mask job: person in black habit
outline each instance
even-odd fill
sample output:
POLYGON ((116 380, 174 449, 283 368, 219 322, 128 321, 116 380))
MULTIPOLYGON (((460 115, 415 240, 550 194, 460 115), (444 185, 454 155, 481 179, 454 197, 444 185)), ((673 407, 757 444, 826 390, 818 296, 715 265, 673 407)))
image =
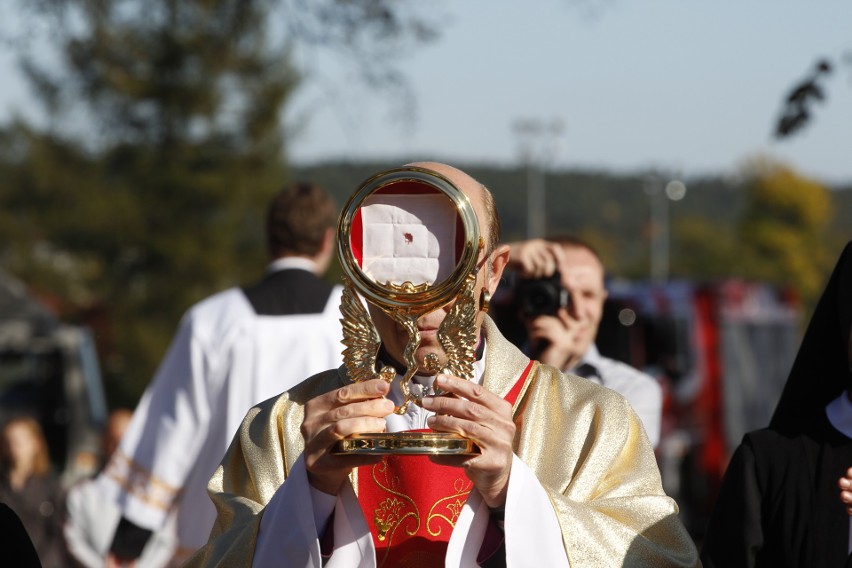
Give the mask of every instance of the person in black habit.
POLYGON ((4 559, 11 566, 15 566, 19 568, 41 568, 42 566, 34 546, 22 522, 14 510, 4 503, 0 502, 0 534, 3 534, 4 544, 4 559))
POLYGON ((852 373, 850 369, 850 334, 852 330, 852 245, 850 241, 846 246, 813 314, 769 427, 746 434, 731 459, 712 513, 701 552, 701 559, 705 568, 817 567, 821 568, 852 567, 850 556, 850 520, 845 505, 838 496, 838 483, 852 463, 852 373))

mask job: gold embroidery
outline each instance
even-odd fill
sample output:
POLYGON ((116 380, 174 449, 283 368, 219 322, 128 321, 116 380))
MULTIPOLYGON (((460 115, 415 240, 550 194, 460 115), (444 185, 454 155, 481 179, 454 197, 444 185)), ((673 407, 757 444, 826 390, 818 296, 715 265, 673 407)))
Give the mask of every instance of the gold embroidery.
POLYGON ((380 503, 378 508, 374 511, 374 521, 378 530, 378 541, 384 541, 389 530, 400 523, 403 517, 400 513, 404 505, 399 499, 389 497, 380 503))
MULTIPOLYGON (((376 564, 381 567, 387 562, 394 544, 394 536, 397 530, 403 529, 408 536, 415 536, 421 528, 421 514, 414 499, 400 491, 401 480, 395 473, 390 461, 404 459, 397 456, 384 456, 381 462, 370 468, 372 480, 379 489, 391 494, 379 502, 373 513, 373 522, 376 528, 377 540, 385 544, 382 557, 376 564)), ((442 523, 449 525, 450 531, 454 528, 473 485, 471 481, 464 476, 453 481, 453 494, 442 498, 433 503, 426 519, 425 527, 429 535, 438 537, 446 527, 442 523)))
POLYGON ((179 493, 179 489, 161 480, 155 476, 147 469, 133 460, 121 451, 117 449, 114 453, 105 471, 105 475, 118 483, 120 487, 140 500, 151 506, 167 511, 179 493))
POLYGON ((406 531, 409 536, 415 535, 420 528, 420 515, 416 504, 412 498, 398 491, 400 480, 397 476, 391 477, 391 471, 388 463, 389 459, 400 459, 395 456, 384 456, 381 462, 371 468, 372 478, 378 487, 399 498, 395 499, 390 497, 382 501, 374 512, 374 522, 376 526, 379 540, 383 542, 387 539, 387 545, 382 559, 378 562, 378 566, 383 566, 387 560, 392 547, 394 535, 405 520, 411 518, 414 522, 414 526, 406 531), (407 505, 414 509, 403 514, 400 513, 407 505), (384 478, 383 482, 379 480, 379 476, 384 478))
POLYGON ((432 506, 427 517, 426 526, 427 532, 432 536, 439 536, 444 528, 439 525, 433 529, 433 523, 442 520, 448 524, 450 529, 454 528, 462 509, 473 486, 472 482, 466 478, 459 478, 454 481, 454 489, 456 493, 438 500, 432 506), (448 512, 448 514, 442 514, 434 511, 442 505, 448 512))

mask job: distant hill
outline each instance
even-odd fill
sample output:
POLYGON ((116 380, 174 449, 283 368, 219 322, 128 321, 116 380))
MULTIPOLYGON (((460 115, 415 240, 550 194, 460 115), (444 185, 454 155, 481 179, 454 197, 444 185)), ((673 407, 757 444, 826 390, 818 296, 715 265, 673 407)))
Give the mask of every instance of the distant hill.
MULTIPOLYGON (((644 189, 650 172, 638 172, 634 174, 616 174, 604 171, 551 171, 545 176, 547 220, 546 232, 550 235, 568 233, 580 235, 596 245, 612 269, 624 276, 641 277, 646 275, 649 260, 650 199, 644 189)), ((708 177, 682 179, 687 186, 687 195, 682 201, 669 203, 673 251, 677 248, 676 224, 701 218, 721 234, 732 231, 743 209, 744 195, 737 178, 708 177)), ((524 169, 476 164, 456 164, 486 185, 494 194, 503 225, 503 236, 506 241, 524 239, 526 234, 526 198, 527 174, 524 169)), ((365 179, 383 169, 395 167, 406 161, 396 160, 390 162, 354 162, 336 161, 291 167, 295 179, 311 180, 321 185, 334 195, 341 206, 356 187, 365 179)), ((833 190, 835 214, 831 227, 832 238, 831 249, 839 248, 839 244, 852 239, 852 186, 833 190)), ((664 173, 656 173, 663 184, 671 179, 664 173)))
MULTIPOLYGON (((599 171, 559 171, 548 173, 545 178, 548 214, 548 233, 574 231, 580 228, 601 223, 619 225, 618 231, 626 231, 644 223, 649 213, 649 199, 643 190, 647 174, 620 175, 599 171)), ((525 233, 527 176, 525 169, 459 164, 461 168, 486 185, 494 193, 507 238, 523 238, 525 233)), ((303 166, 293 166, 291 170, 296 178, 314 181, 326 188, 342 203, 361 182, 382 169, 398 166, 400 161, 388 162, 329 162, 303 166)), ((711 217, 733 221, 738 213, 737 187, 731 182, 720 178, 687 179, 688 197, 677 205, 685 213, 704 212, 711 217)))

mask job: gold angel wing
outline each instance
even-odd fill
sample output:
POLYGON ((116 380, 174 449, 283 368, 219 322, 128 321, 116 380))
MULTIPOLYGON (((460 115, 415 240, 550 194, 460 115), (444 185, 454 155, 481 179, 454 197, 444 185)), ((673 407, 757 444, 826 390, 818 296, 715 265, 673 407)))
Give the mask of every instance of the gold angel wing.
POLYGON ((344 350, 343 355, 344 362, 350 379, 356 382, 372 379, 376 376, 376 363, 377 355, 380 345, 380 338, 372 320, 349 279, 344 277, 344 287, 340 309, 342 317, 340 321, 342 325, 344 350))
POLYGON ((473 292, 476 276, 472 274, 467 277, 463 291, 460 295, 440 326, 438 332, 438 338, 447 356, 447 362, 444 372, 469 380, 473 378, 473 364, 475 360, 476 343, 477 339, 475 335, 475 320, 477 312, 473 292))

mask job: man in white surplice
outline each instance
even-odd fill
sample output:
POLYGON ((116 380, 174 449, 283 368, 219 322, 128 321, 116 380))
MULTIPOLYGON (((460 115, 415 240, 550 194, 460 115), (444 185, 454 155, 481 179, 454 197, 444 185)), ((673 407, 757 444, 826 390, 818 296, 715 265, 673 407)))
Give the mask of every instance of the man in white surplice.
POLYGON ((269 202, 265 232, 271 261, 262 280, 252 286, 228 289, 200 302, 187 312, 158 371, 134 413, 126 435, 98 481, 102 491, 118 503, 123 515, 111 547, 113 558, 125 560, 136 558, 153 530, 163 525, 171 509, 177 508, 178 562, 186 558, 205 543, 217 514, 206 492, 207 482, 220 461, 244 414, 252 405, 289 388, 313 373, 341 363, 341 333, 338 308, 341 288, 321 279, 330 262, 335 241, 336 205, 327 193, 313 184, 297 183, 283 189, 269 202))

